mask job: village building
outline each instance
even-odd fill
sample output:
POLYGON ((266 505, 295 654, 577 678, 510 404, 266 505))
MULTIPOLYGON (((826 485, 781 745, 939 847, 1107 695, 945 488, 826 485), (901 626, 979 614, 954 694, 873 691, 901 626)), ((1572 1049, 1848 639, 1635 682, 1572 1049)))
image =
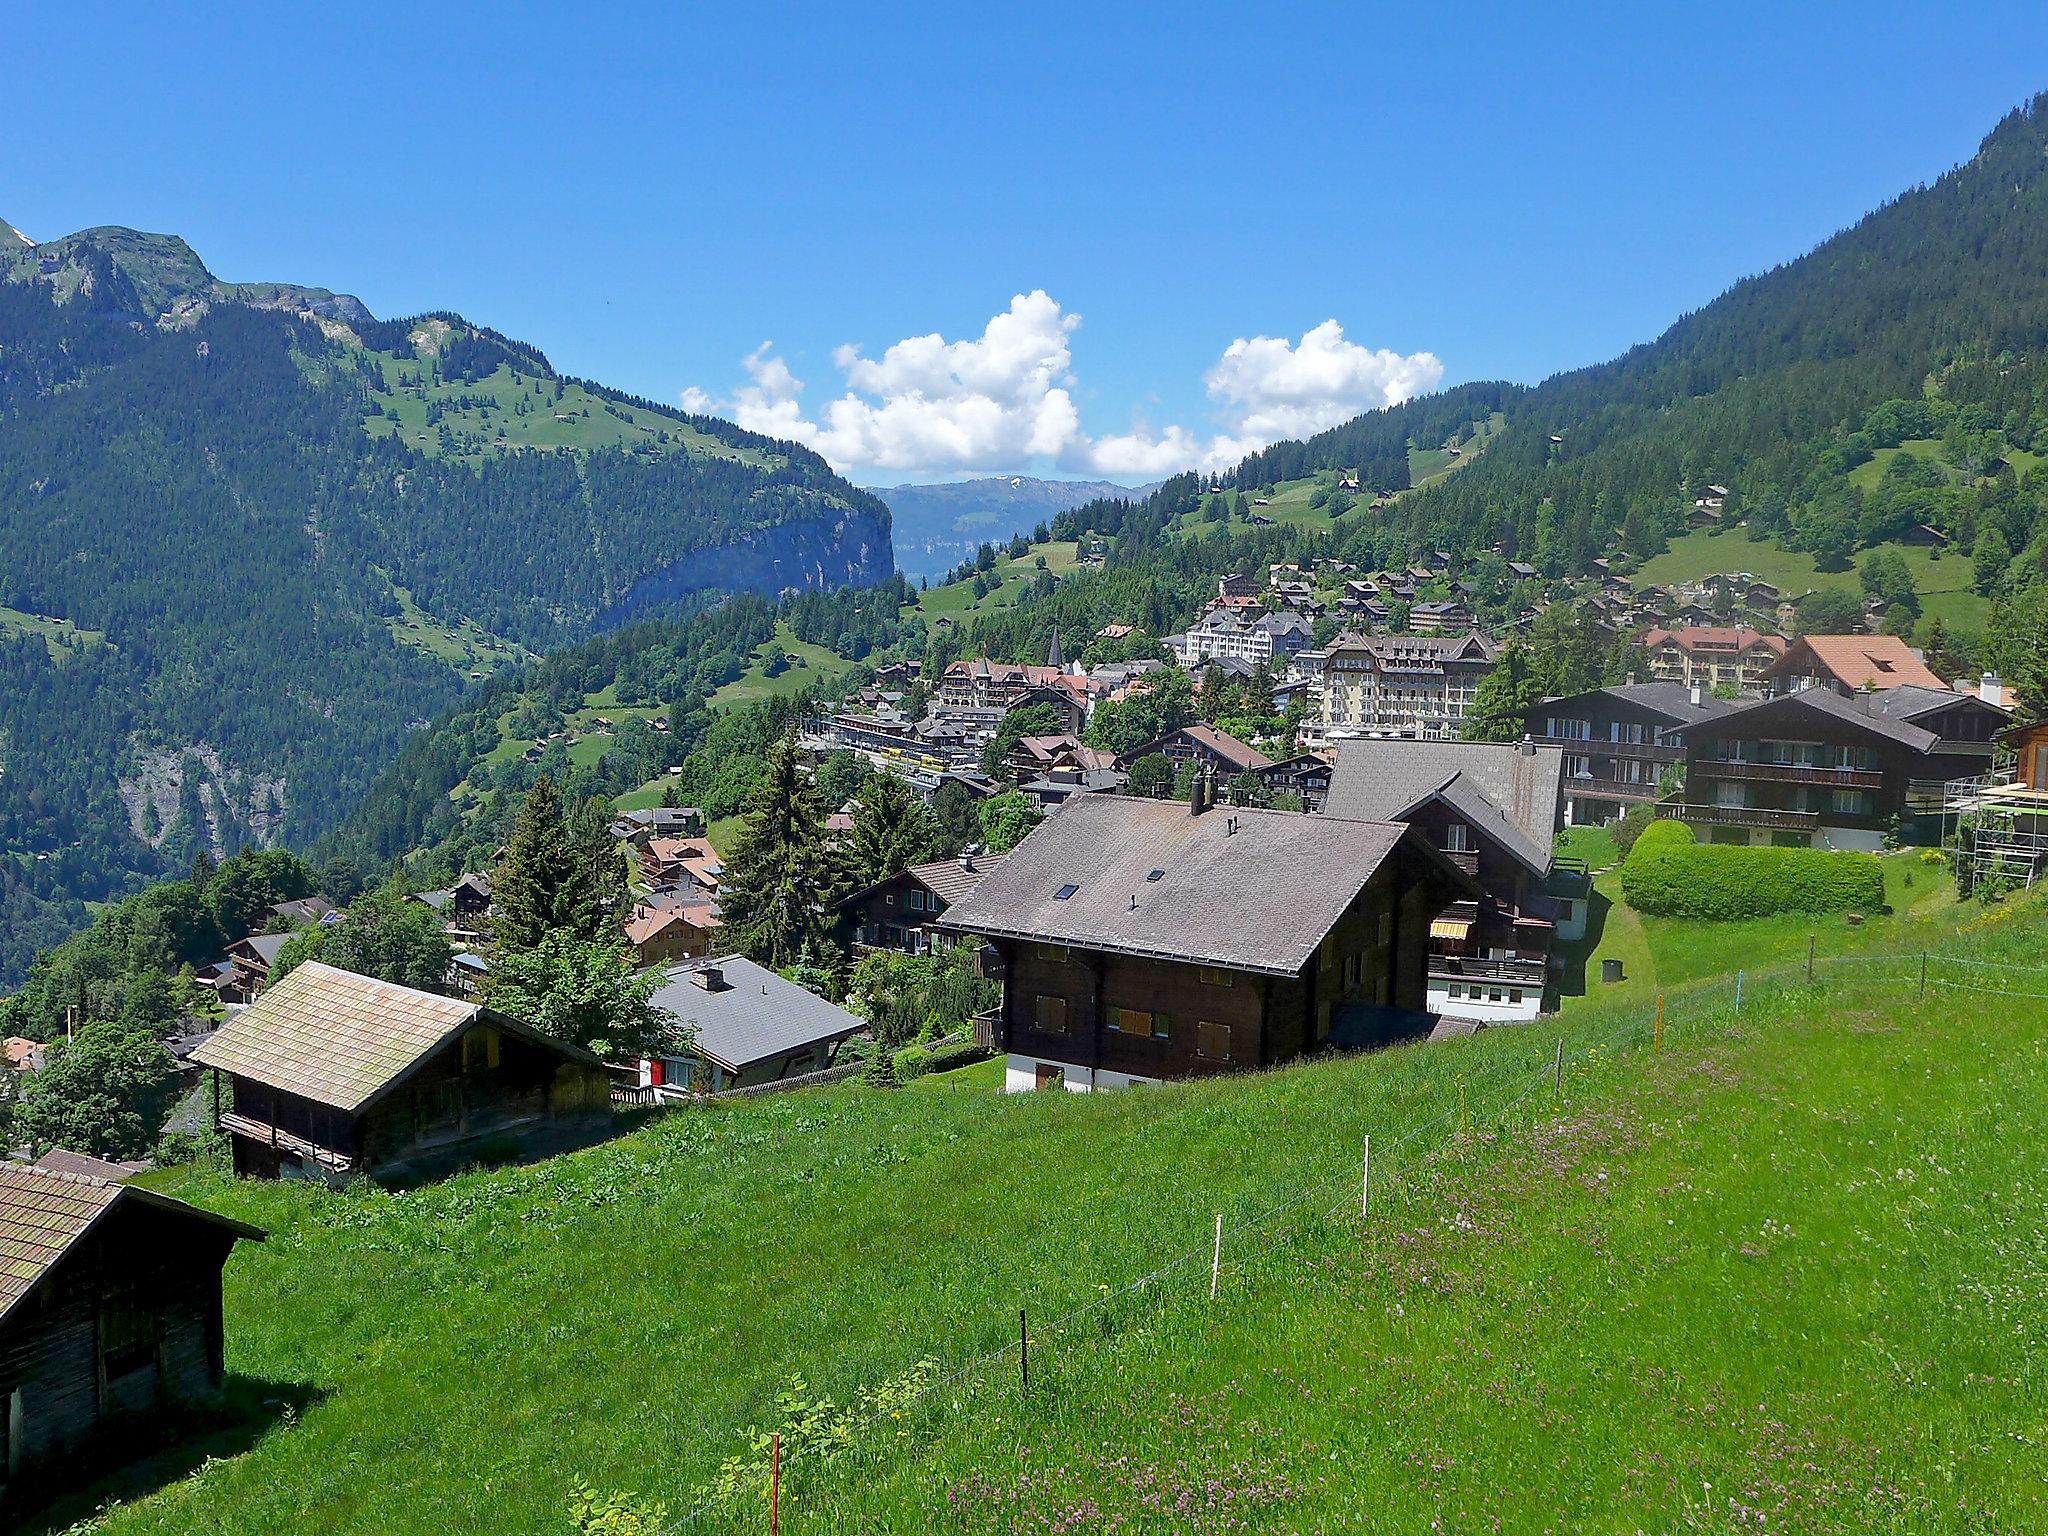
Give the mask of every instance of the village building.
POLYGON ((238 1240, 263 1241, 264 1231, 119 1179, 0 1162, 0 1501, 12 1502, 21 1487, 57 1484, 92 1464, 91 1451, 118 1430, 124 1453, 162 1435, 177 1408, 217 1400, 225 1388, 222 1270, 238 1240))
POLYGON ((1529 733, 1539 745, 1563 750, 1564 824, 1576 826, 1603 826, 1638 805, 1651 805, 1663 796, 1660 781, 1685 761, 1684 744, 1670 734, 1677 726, 1710 719, 1742 707, 1700 688, 1671 681, 1617 685, 1544 701, 1522 714, 1529 733))
POLYGON ((658 890, 684 886, 715 894, 724 873, 723 861, 707 838, 675 838, 651 836, 636 856, 640 874, 649 887, 658 890))
POLYGON ((1962 705, 1991 708, 1967 696, 1919 690, 1887 702, 1886 694, 1844 694, 1823 685, 1765 699, 1670 731, 1685 746, 1685 790, 1659 803, 1659 813, 1684 820, 1704 842, 1878 850, 1892 831, 1906 832, 1918 804, 1936 809, 1946 798, 1947 775, 1968 771, 1968 759, 1940 752, 1942 737, 1907 716, 1927 709, 1938 715, 1962 705))
POLYGON ((1882 691, 1907 685, 1942 692, 1949 687, 1902 638, 1892 635, 1856 635, 1807 636, 1794 642, 1763 675, 1772 692, 1789 693, 1816 686, 1828 686, 1843 692, 1882 691))
POLYGON ((1370 1043, 1426 1030, 1428 929, 1432 914, 1479 887, 1420 836, 1403 827, 1273 811, 1215 807, 1205 780, 1190 804, 1115 796, 1078 796, 1030 833, 1003 865, 939 920, 945 930, 981 938, 995 952, 984 961, 1003 982, 1003 1003, 986 1033, 1006 1055, 1005 1089, 1061 1088, 1080 1091, 1270 1066, 1337 1043, 1370 1043))
POLYGON ((193 1062, 215 1070, 231 1089, 231 1109, 216 1096, 216 1125, 230 1135, 236 1174, 259 1177, 298 1177, 338 1183, 359 1175, 401 1180, 452 1171, 491 1147, 527 1154, 574 1145, 602 1135, 610 1121, 610 1082, 599 1058, 474 1001, 417 991, 313 961, 302 965, 222 1026, 191 1054, 193 1062))
POLYGON ((1486 1022, 1525 1021, 1537 1017, 1547 998, 1555 941, 1583 937, 1591 892, 1584 868, 1557 869, 1551 845, 1561 819, 1563 753, 1532 743, 1455 742, 1388 738, 1341 743, 1323 815, 1367 822, 1398 822, 1411 827, 1478 882, 1479 894, 1462 897, 1433 914, 1429 931, 1428 1008, 1434 1014, 1486 1022))
POLYGON ((1329 755, 1313 752, 1302 752, 1254 770, 1268 795, 1294 794, 1302 801, 1302 809, 1313 812, 1321 809, 1331 781, 1332 763, 1329 755))
POLYGON ((1480 682, 1492 669, 1500 652, 1492 641, 1476 630, 1459 637, 1372 636, 1346 632, 1330 644, 1320 665, 1319 734, 1326 739, 1370 735, 1456 736, 1475 698, 1480 682))
POLYGON ((1764 677, 1786 652, 1787 643, 1782 635, 1736 626, 1693 624, 1650 628, 1640 640, 1653 680, 1711 689, 1723 688, 1745 693, 1764 692, 1764 677))
POLYGON ((950 942, 949 937, 935 932, 936 920, 1002 864, 1007 855, 982 853, 911 866, 844 898, 837 905, 837 919, 857 950, 886 949, 917 955, 928 954, 950 942))
POLYGON ((1182 665, 1192 670, 1211 660, 1237 660, 1262 668, 1308 647, 1312 641, 1312 625, 1302 613, 1289 609, 1251 615, 1220 605, 1209 609, 1194 626, 1178 638, 1177 653, 1182 665))
POLYGON ((637 904, 621 927, 631 964, 637 969, 709 954, 718 925, 712 905, 707 902, 694 906, 637 904))
POLYGON ((1223 782, 1247 772, 1257 772, 1272 766, 1272 759, 1229 733, 1202 721, 1178 728, 1118 756, 1117 767, 1125 772, 1139 759, 1156 754, 1164 756, 1177 772, 1185 766, 1207 771, 1223 782))
POLYGON ((257 923, 258 928, 269 928, 281 924, 290 929, 318 925, 338 920, 340 915, 336 908, 324 896, 314 895, 273 904, 258 914, 257 923))
POLYGON ((622 812, 614 819, 611 830, 615 837, 639 847, 654 837, 689 839, 705 836, 707 828, 705 813, 700 807, 658 806, 622 812))
POLYGON ((744 956, 725 955, 692 963, 676 972, 651 998, 652 1005, 676 1021, 679 1042, 664 1054, 640 1060, 640 1086, 665 1097, 781 1082, 831 1067, 838 1046, 867 1027, 862 1019, 744 956))

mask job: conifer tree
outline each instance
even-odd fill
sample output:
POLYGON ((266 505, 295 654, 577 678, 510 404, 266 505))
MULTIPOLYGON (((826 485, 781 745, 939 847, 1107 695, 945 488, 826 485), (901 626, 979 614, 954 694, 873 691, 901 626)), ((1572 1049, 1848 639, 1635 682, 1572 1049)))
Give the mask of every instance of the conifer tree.
POLYGON ((516 950, 532 949, 551 930, 563 924, 563 889, 571 876, 571 854, 558 791, 551 777, 543 774, 529 791, 516 816, 492 889, 497 942, 516 950))
POLYGON ((803 771, 795 738, 787 735, 769 749, 752 807, 727 860, 720 891, 723 926, 739 947, 756 960, 779 968, 825 943, 829 925, 826 905, 840 885, 840 866, 824 838, 825 806, 809 775, 803 771))
POLYGON ((884 772, 871 775, 858 790, 849 850, 852 879, 860 885, 872 884, 914 864, 935 858, 940 842, 939 828, 932 814, 895 775, 884 772))

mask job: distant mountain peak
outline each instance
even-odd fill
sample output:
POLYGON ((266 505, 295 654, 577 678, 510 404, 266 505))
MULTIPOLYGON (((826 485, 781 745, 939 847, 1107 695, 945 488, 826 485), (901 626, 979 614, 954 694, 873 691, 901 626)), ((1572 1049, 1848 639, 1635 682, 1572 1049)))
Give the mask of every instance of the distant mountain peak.
POLYGON ((18 244, 32 248, 36 243, 20 230, 3 219, 0 219, 0 244, 18 244))
POLYGON ((359 299, 322 288, 280 283, 228 283, 217 278, 183 237, 118 226, 97 226, 45 243, 35 243, 10 225, 0 225, 12 239, 0 238, 0 281, 24 279, 46 283, 65 299, 81 295, 112 309, 134 309, 143 318, 160 323, 176 319, 206 304, 224 302, 291 311, 359 325, 375 318, 359 299))

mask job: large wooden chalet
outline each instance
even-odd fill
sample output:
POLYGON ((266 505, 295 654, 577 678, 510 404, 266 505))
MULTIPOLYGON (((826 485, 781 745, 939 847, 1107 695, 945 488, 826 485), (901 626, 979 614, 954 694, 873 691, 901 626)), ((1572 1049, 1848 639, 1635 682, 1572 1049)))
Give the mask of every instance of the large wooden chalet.
POLYGON ((310 961, 270 988, 193 1051, 193 1061, 216 1070, 216 1120, 231 1136, 235 1172, 256 1177, 304 1177, 338 1183, 356 1175, 405 1180, 450 1171, 491 1149, 523 1154, 578 1144, 602 1134, 610 1119, 610 1080, 599 1058, 475 1002, 415 990, 310 961), (219 1097, 223 1077, 232 1097, 219 1097))
POLYGON ((978 887, 982 880, 1002 864, 1007 854, 970 854, 955 858, 908 867, 843 899, 838 906, 838 919, 854 945, 862 949, 889 949, 916 955, 927 954, 947 942, 947 936, 934 933, 934 926, 943 913, 978 887))
POLYGON ((1714 718, 1740 708, 1738 701, 1720 698, 1701 685, 1666 680, 1612 686, 1547 700, 1526 710, 1522 717, 1536 743, 1561 750, 1565 824, 1600 826, 1625 814, 1633 806, 1654 804, 1661 796, 1660 780, 1684 761, 1685 749, 1673 733, 1678 727, 1714 718))
POLYGON ((94 1463, 93 1449, 118 1422, 122 1451, 132 1451, 179 1405, 216 1399, 225 1385, 221 1271, 238 1239, 263 1240, 263 1231, 118 1180, 0 1162, 0 1517, 20 1498, 23 1485, 56 1485, 94 1463))
POLYGON ((1105 795, 1075 797, 1033 831, 979 887, 940 918, 940 929, 985 939, 1005 990, 992 1041, 1007 1053, 1006 1087, 1012 1091, 1051 1086, 1081 1091, 1273 1065, 1331 1044, 1370 1041, 1424 1028, 1430 918, 1454 900, 1481 894, 1473 880, 1409 828, 1279 811, 1219 808, 1205 779, 1189 804, 1105 795))
POLYGON ((1583 869, 1559 870, 1552 856, 1553 836, 1561 820, 1562 752, 1527 741, 1517 744, 1386 738, 1341 743, 1324 815, 1373 822, 1394 821, 1410 826, 1477 880, 1482 893, 1452 903, 1434 915, 1429 929, 1428 1006, 1432 1013, 1490 1022, 1531 1020, 1546 1003, 1555 940, 1582 936, 1590 893, 1583 869))

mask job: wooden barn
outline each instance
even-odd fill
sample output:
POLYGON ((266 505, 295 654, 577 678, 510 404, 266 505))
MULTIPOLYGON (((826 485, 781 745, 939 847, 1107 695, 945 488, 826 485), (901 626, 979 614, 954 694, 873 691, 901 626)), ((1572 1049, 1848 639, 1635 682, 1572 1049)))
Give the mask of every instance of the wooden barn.
POLYGON ((310 961, 265 991, 260 1000, 229 1021, 193 1053, 193 1061, 216 1070, 216 1122, 231 1135, 236 1173, 255 1177, 305 1177, 338 1183, 357 1175, 409 1180, 449 1172, 491 1150, 525 1156, 584 1143, 602 1135, 610 1119, 610 1080, 601 1059, 472 1000, 430 994, 310 961), (219 1095, 223 1078, 233 1094, 225 1106, 219 1095))
POLYGON ((221 1270, 238 1239, 263 1240, 263 1231, 119 1180, 0 1162, 0 1475, 10 1500, 21 1485, 59 1481, 79 1467, 102 1431, 118 1426, 124 1441, 148 1439, 152 1424, 180 1404, 215 1400, 225 1386, 221 1270))

